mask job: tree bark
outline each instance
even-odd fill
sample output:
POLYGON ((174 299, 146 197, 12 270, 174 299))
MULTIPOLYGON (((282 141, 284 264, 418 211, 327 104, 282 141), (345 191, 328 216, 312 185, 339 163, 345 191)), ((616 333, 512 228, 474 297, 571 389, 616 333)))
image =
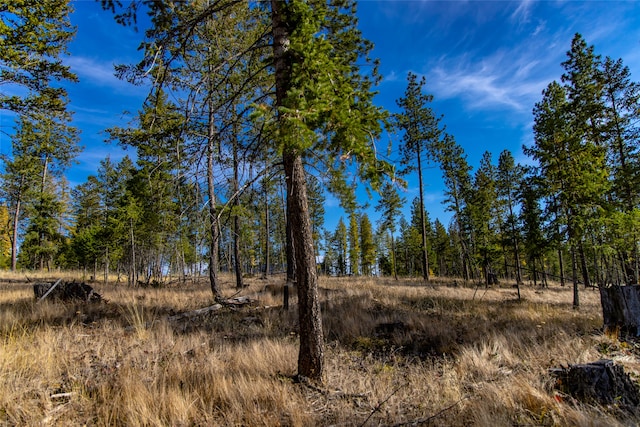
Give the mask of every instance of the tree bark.
POLYGON ((207 172, 208 194, 209 201, 210 237, 209 266, 209 273, 210 285, 213 296, 216 301, 220 298, 220 291, 217 278, 218 266, 218 244, 219 240, 218 219, 216 204, 213 170, 215 147, 215 134, 213 106, 209 104, 208 123, 207 172))
POLYGON ((17 255, 18 239, 19 219, 21 206, 22 194, 22 190, 25 178, 24 179, 24 174, 21 178, 20 193, 17 197, 15 211, 14 209, 13 228, 13 232, 11 246, 11 271, 15 272, 17 268, 17 255))
POLYGON ((314 380, 322 380, 324 360, 323 335, 320 306, 317 289, 317 277, 311 224, 309 217, 304 167, 300 156, 288 154, 284 156, 284 165, 290 191, 287 198, 288 221, 291 227, 293 237, 296 242, 294 246, 295 251, 299 314, 300 344, 298 363, 298 374, 314 380))
POLYGON ((640 286, 636 285, 622 286, 599 287, 603 314, 603 321, 605 330, 610 332, 614 331, 635 337, 639 336, 640 328, 640 286))
POLYGON ((585 288, 590 286, 590 279, 584 250, 584 246, 581 240, 578 247, 580 259, 582 276, 583 276, 584 284, 585 288))
POLYGON ((423 180, 421 165, 421 148, 419 143, 416 147, 418 175, 419 179, 420 205, 420 213, 422 233, 422 258, 423 278, 427 283, 429 280, 429 266, 427 246, 426 219, 425 221, 424 191, 423 180))
POLYGON ((580 304, 579 301, 579 294, 577 274, 577 263, 576 248, 572 243, 571 248, 572 274, 573 290, 573 308, 578 309, 580 304))
MULTIPOLYGON (((270 226, 269 205, 268 182, 266 181, 268 176, 268 171, 264 178, 264 194, 265 216, 265 239, 264 243, 265 247, 265 254, 264 258, 265 264, 264 268, 263 277, 265 280, 270 274, 270 262, 271 264, 270 255, 270 226)), ((269 167, 265 166, 265 170, 269 167)))
MULTIPOLYGON (((285 143, 283 150, 283 162, 286 179, 287 195, 287 224, 291 234, 295 258, 298 299, 300 343, 298 359, 298 375, 317 381, 322 381, 324 358, 324 348, 321 315, 317 289, 317 277, 311 224, 309 215, 305 176, 301 155, 292 143, 285 143)), ((283 9, 287 4, 276 0, 271 0, 276 102, 277 107, 283 106, 290 86, 291 68, 291 57, 287 52, 289 44, 289 31, 283 9)), ((279 113, 278 118, 282 130, 284 123, 283 116, 279 113)))
POLYGON ((233 186, 234 201, 233 205, 235 208, 233 219, 233 228, 234 232, 233 241, 233 245, 234 261, 236 281, 236 288, 241 289, 244 287, 242 271, 242 263, 240 251, 240 220, 238 212, 240 206, 239 193, 239 171, 238 150, 237 137, 234 136, 233 145, 233 167, 234 171, 233 186))

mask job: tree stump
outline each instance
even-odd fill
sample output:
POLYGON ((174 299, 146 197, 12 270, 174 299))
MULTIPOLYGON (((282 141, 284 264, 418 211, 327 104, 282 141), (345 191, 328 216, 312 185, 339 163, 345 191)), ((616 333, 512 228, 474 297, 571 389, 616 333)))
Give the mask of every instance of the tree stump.
POLYGON ((61 282, 60 280, 54 283, 38 283, 34 284, 34 296, 40 301, 49 298, 64 301, 80 300, 87 302, 98 302, 102 301, 102 297, 90 286, 84 283, 68 282, 61 282))
POLYGON ((617 330, 626 335, 637 337, 640 331, 640 286, 636 285, 631 285, 627 286, 599 287, 602 304, 604 325, 605 331, 612 331, 617 330))
POLYGON ((625 408, 635 410, 640 403, 640 393, 637 384, 632 381, 621 365, 615 365, 612 360, 601 360, 587 364, 573 365, 567 368, 554 369, 550 372, 556 376, 557 380, 556 386, 560 391, 573 397, 582 402, 606 405, 615 404, 625 408))

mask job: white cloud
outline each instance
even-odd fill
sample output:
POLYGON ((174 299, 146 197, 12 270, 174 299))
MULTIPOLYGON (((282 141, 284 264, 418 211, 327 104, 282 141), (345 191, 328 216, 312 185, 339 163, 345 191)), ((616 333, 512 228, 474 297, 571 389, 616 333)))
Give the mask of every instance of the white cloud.
POLYGON ((514 52, 504 54, 499 52, 479 61, 463 60, 459 57, 456 62, 448 60, 442 62, 434 68, 429 79, 434 85, 434 90, 439 98, 445 99, 459 97, 472 109, 499 109, 506 108, 520 111, 525 110, 529 111, 532 105, 531 101, 539 96, 543 88, 551 81, 549 77, 541 77, 539 73, 541 66, 539 61, 526 55, 519 58, 514 58, 514 52))
POLYGON ((530 19, 531 7, 534 1, 530 0, 521 1, 516 9, 511 15, 510 17, 512 21, 520 25, 523 24, 528 23, 530 19))
POLYGON ((116 90, 120 93, 135 95, 148 91, 148 89, 144 87, 135 86, 125 81, 118 79, 114 73, 114 64, 109 62, 96 60, 88 57, 78 56, 73 56, 65 59, 65 65, 70 66, 72 72, 76 73, 79 77, 81 84, 89 84, 97 86, 110 88, 116 90))
POLYGON ((395 71, 391 71, 388 75, 384 76, 383 81, 384 82, 394 82, 398 80, 398 76, 396 72, 395 71))

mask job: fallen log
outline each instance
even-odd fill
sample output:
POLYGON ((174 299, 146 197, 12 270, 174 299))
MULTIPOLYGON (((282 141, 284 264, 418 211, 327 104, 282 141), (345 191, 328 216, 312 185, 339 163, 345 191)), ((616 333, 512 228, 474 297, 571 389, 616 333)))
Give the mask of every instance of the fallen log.
POLYGON ((206 307, 174 315, 168 317, 168 320, 172 322, 206 316, 219 310, 225 307, 235 309, 255 303, 255 300, 245 296, 243 297, 236 297, 224 300, 219 303, 206 307))
POLYGON ((168 321, 180 321, 186 319, 190 319, 196 317, 203 316, 219 310, 223 307, 221 304, 214 304, 214 305, 198 309, 183 313, 181 313, 168 317, 168 321))

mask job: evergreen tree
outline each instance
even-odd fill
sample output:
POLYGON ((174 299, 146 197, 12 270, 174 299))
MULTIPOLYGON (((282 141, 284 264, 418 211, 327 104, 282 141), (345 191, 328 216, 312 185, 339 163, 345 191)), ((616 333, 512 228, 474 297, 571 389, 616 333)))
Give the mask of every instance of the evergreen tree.
POLYGON ((446 276, 451 275, 449 265, 452 265, 451 254, 451 242, 445 226, 436 218, 434 225, 434 233, 433 246, 436 258, 436 268, 439 276, 446 276))
MULTIPOLYGON (((219 15, 235 13, 234 7, 244 7, 257 17, 243 22, 255 22, 258 29, 265 21, 271 25, 270 30, 263 31, 231 61, 213 62, 214 58, 228 58, 228 55, 210 56, 204 68, 212 77, 217 65, 242 68, 246 56, 258 51, 264 52, 275 88, 274 113, 265 102, 247 104, 247 109, 255 108, 256 116, 264 117, 273 138, 270 147, 281 156, 286 179, 287 198, 287 225, 291 231, 290 242, 295 242, 294 248, 298 291, 300 331, 299 375, 321 381, 323 369, 323 338, 318 298, 313 236, 309 214, 305 159, 312 159, 330 173, 332 183, 342 181, 347 163, 354 163, 358 174, 375 189, 379 188, 383 174, 392 172, 391 166, 377 158, 374 141, 381 130, 382 111, 373 105, 373 93, 371 89, 376 77, 376 67, 363 68, 361 63, 372 63, 368 55, 372 45, 364 39, 356 27, 355 2, 345 0, 329 3, 317 1, 307 2, 299 0, 273 1, 263 7, 255 7, 232 1, 209 4, 194 15, 188 5, 181 2, 155 2, 148 0, 131 4, 121 13, 117 12, 117 19, 122 23, 132 22, 139 5, 145 5, 151 14, 153 29, 148 33, 154 42, 146 44, 146 58, 136 69, 144 71, 157 64, 166 69, 186 50, 181 46, 191 46, 188 39, 196 33, 193 29, 203 22, 214 25, 219 15), (361 70, 371 70, 370 76, 361 70)), ((216 134, 211 127, 213 120, 209 120, 208 140, 211 154, 211 143, 216 134)), ((237 26, 226 26, 229 39, 237 35, 237 26)), ((113 11, 120 3, 106 0, 102 4, 113 11)), ((249 86, 257 74, 245 75, 245 80, 249 86)), ((215 86, 209 81, 207 92, 213 95, 215 86)), ((165 74, 159 74, 157 81, 164 82, 165 74)), ((208 98, 209 113, 215 107, 208 98)), ((216 279, 212 276, 212 287, 216 279)))
POLYGON ((396 261, 396 254, 395 239, 394 235, 396 231, 396 225, 405 201, 399 194, 393 183, 385 183, 382 189, 380 198, 375 208, 380 214, 380 230, 384 232, 388 233, 390 244, 391 273, 397 281, 398 280, 396 261))
POLYGON ((471 189, 470 167, 467 162, 464 150, 457 144, 452 136, 447 134, 437 146, 436 157, 441 169, 445 186, 445 191, 447 210, 453 212, 454 216, 453 228, 457 234, 456 239, 461 268, 461 272, 465 280, 469 280, 471 275, 470 233, 471 227, 467 205, 471 189))
POLYGON ((427 236, 427 222, 424 214, 425 210, 424 201, 424 186, 422 172, 422 162, 427 158, 433 155, 434 147, 440 138, 442 132, 439 126, 440 118, 436 118, 428 104, 433 101, 433 96, 422 93, 422 89, 426 83, 424 76, 419 83, 415 74, 408 73, 408 83, 404 98, 400 98, 396 102, 403 112, 394 115, 396 127, 404 131, 403 143, 400 147, 402 169, 402 173, 418 172, 422 244, 422 269, 424 281, 429 281, 429 270, 427 236))
POLYGON ((89 176, 86 182, 77 186, 72 191, 73 206, 72 207, 75 218, 75 228, 72 233, 71 247, 75 255, 75 259, 78 265, 86 273, 87 268, 93 267, 93 276, 96 277, 96 271, 98 262, 100 258, 102 242, 100 240, 100 235, 102 223, 102 204, 100 184, 95 176, 89 176))
POLYGON ((362 274, 365 276, 369 276, 373 274, 375 265, 376 255, 375 249, 376 247, 374 240, 372 225, 367 214, 363 213, 360 217, 359 227, 360 231, 360 247, 361 251, 360 260, 362 268, 362 274))
POLYGON ((347 274, 348 248, 348 237, 347 228, 344 222, 342 217, 341 217, 336 227, 333 239, 335 250, 336 255, 337 253, 337 273, 339 276, 343 276, 347 274))
POLYGON ((0 269, 7 269, 11 264, 11 223, 8 209, 6 205, 0 205, 0 269))
POLYGON ((348 238, 350 274, 356 276, 360 274, 360 263, 361 245, 358 221, 356 212, 352 212, 349 216, 349 223, 348 238))
POLYGON ((4 109, 20 114, 35 110, 42 111, 61 111, 61 105, 56 101, 65 97, 66 91, 55 84, 62 81, 77 81, 77 77, 69 71, 69 67, 63 65, 60 56, 67 53, 66 47, 75 35, 75 29, 68 20, 72 10, 69 0, 0 0, 0 43, 3 47, 0 51, 0 86, 7 87, 18 86, 25 90, 11 91, 7 94, 0 92, 0 110, 4 109))
POLYGON ((497 243, 496 208, 497 203, 496 182, 496 173, 495 168, 491 163, 491 153, 485 151, 475 175, 472 189, 469 199, 468 208, 473 234, 473 244, 476 252, 477 262, 481 265, 486 283, 489 284, 489 278, 498 253, 497 243))
POLYGON ((518 191, 523 186, 524 170, 520 165, 515 164, 514 158, 510 151, 504 150, 499 157, 497 169, 497 179, 496 183, 498 196, 506 208, 503 221, 506 228, 505 239, 505 243, 513 248, 513 259, 519 298, 520 296, 520 286, 522 279, 520 261, 520 239, 519 226, 516 209, 518 200, 518 191))

